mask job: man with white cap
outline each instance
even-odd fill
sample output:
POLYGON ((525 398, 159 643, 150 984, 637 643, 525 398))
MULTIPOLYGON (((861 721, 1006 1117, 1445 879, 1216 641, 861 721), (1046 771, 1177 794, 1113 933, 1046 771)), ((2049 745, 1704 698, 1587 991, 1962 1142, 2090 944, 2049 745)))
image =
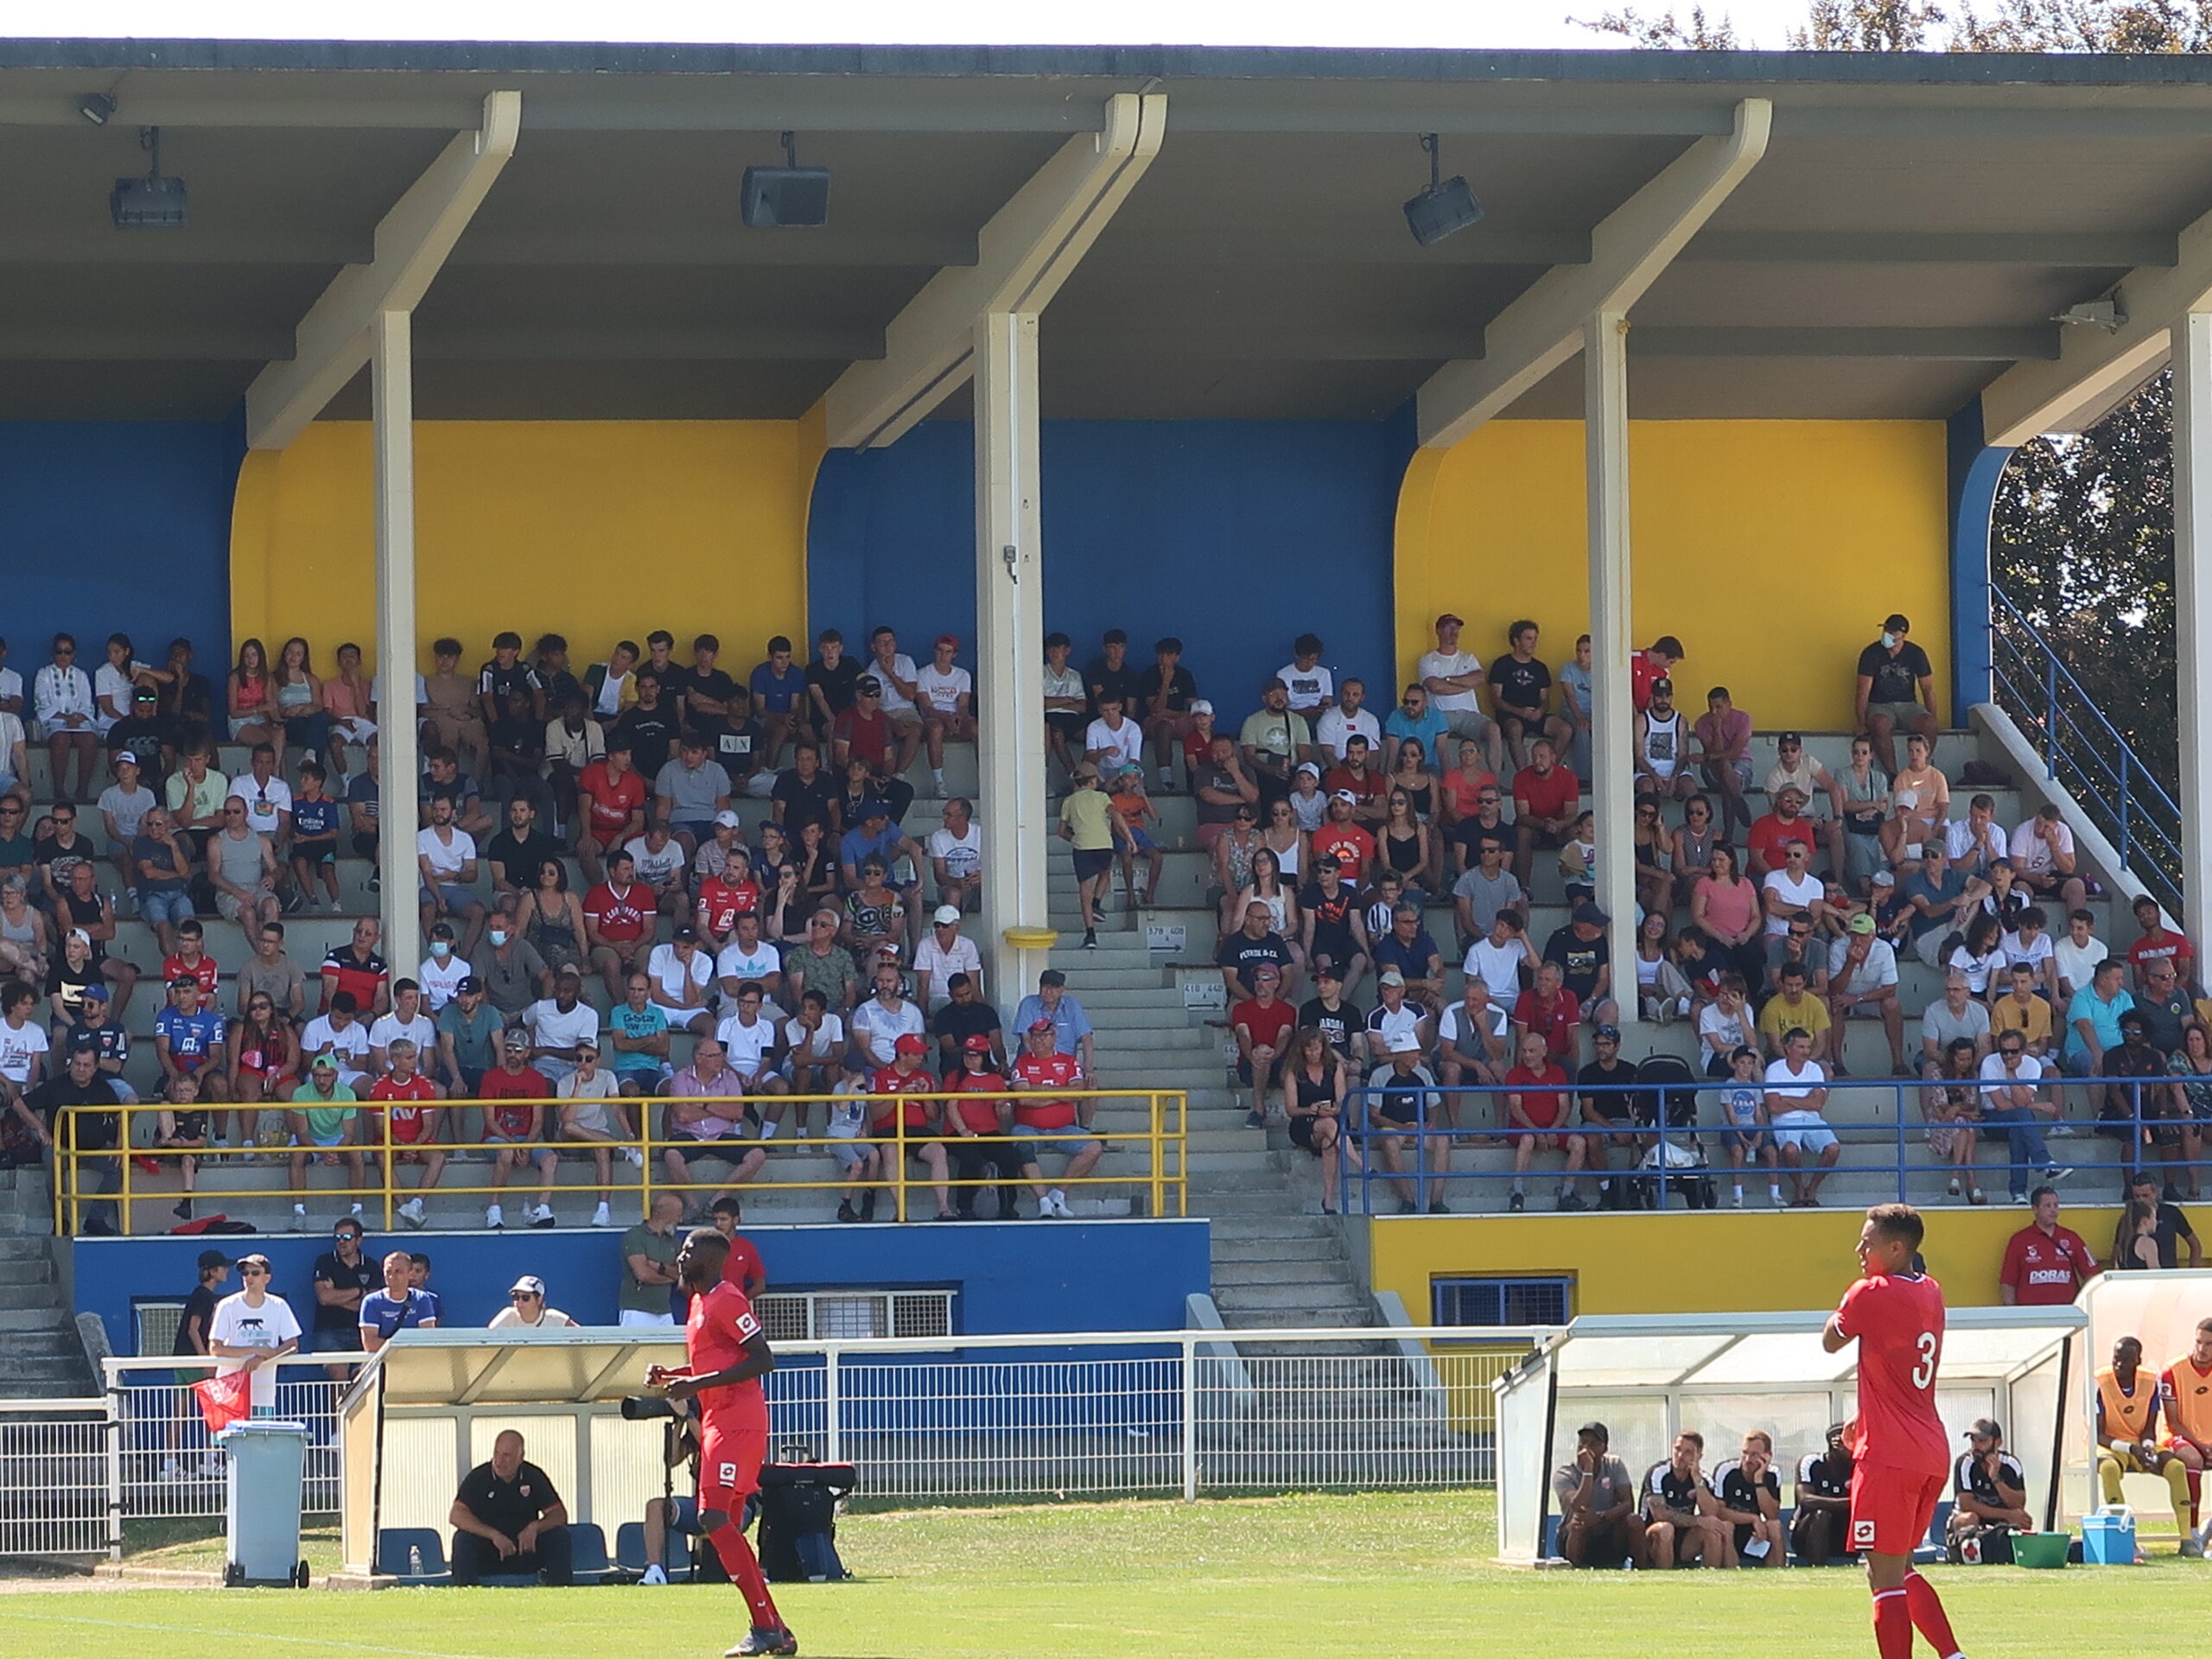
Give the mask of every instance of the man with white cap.
POLYGON ((1441 1102, 1432 1072, 1423 1061, 1421 1039, 1411 1032, 1396 1029, 1382 1039, 1387 1058, 1369 1074, 1370 1121, 1376 1135, 1383 1162, 1398 1192, 1400 1214, 1420 1213, 1425 1197, 1429 1214, 1446 1213, 1441 1177, 1448 1172, 1452 1137, 1448 1131, 1431 1135, 1423 1134, 1441 1102), (1408 1173, 1410 1168, 1427 1174, 1425 1193, 1408 1173), (1424 1144, 1416 1148, 1410 1144, 1418 1136, 1424 1144))
POLYGON ((571 1326, 575 1323, 567 1313, 547 1305, 547 1292, 543 1279, 533 1274, 524 1274, 515 1281, 509 1293, 509 1306, 495 1314, 489 1323, 489 1328, 556 1328, 571 1326))
POLYGON ((927 1012, 948 999, 947 982, 954 973, 967 973, 981 992, 982 988, 982 966, 977 945, 961 932, 962 912, 956 905, 944 904, 934 912, 931 933, 921 941, 913 958, 917 1001, 927 1012))

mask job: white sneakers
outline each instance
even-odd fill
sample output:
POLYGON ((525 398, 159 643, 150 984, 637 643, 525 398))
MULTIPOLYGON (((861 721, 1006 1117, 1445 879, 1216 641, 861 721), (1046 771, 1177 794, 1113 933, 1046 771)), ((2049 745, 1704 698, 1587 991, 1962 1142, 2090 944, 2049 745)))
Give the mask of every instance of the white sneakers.
POLYGON ((669 1580, 664 1568, 658 1564, 652 1564, 646 1567, 639 1582, 641 1586, 660 1586, 668 1585, 669 1580))
POLYGON ((592 1224, 596 1227, 610 1227, 613 1225, 608 1204, 601 1201, 596 1207, 594 1216, 592 1224))
POLYGON ((550 1229, 556 1224, 555 1216, 549 1205, 540 1204, 530 1211, 528 1225, 535 1229, 550 1229))
POLYGON ((487 1206, 485 1224, 487 1229, 497 1230, 503 1230, 505 1225, 502 1206, 497 1203, 487 1206))
POLYGON ((1041 1217, 1073 1219, 1075 1215, 1069 1206, 1064 1192, 1059 1188, 1050 1189, 1039 1201, 1039 1213, 1041 1217))
POLYGON ((418 1195, 397 1206, 397 1214, 410 1226, 419 1229, 425 1225, 427 1218, 423 1199, 418 1195))
POLYGON ((636 1147, 626 1147, 623 1150, 623 1154, 626 1161, 634 1166, 642 1167, 644 1161, 642 1151, 636 1147))
POLYGON ((305 1205, 302 1203, 295 1203, 292 1207, 291 1229, 296 1232, 308 1230, 308 1216, 305 1205))

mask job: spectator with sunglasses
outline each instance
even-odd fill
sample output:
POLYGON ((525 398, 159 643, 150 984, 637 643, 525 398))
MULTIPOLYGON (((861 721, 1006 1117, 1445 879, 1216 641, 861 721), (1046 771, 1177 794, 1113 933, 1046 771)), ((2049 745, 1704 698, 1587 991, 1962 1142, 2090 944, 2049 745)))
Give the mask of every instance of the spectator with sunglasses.
POLYGON ((534 1274, 525 1274, 518 1279, 508 1294, 510 1305, 495 1314, 489 1323, 489 1329, 540 1328, 558 1328, 573 1326, 576 1322, 563 1312, 547 1305, 547 1292, 543 1280, 534 1274))

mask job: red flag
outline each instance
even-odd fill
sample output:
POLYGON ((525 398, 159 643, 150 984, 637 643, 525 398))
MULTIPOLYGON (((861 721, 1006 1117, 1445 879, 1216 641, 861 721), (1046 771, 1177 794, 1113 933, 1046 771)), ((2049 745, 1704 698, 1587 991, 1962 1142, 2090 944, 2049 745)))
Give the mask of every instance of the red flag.
POLYGON ((251 1415, 251 1374, 245 1370, 207 1377, 192 1384, 208 1431, 213 1434, 251 1415))

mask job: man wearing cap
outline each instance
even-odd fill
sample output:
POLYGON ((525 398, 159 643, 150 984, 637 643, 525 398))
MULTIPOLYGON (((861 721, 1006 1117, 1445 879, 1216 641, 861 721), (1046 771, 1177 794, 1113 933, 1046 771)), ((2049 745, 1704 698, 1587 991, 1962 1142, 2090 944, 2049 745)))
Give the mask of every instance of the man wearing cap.
POLYGON ((1082 1087, 1085 1076, 1072 1056, 1057 1048, 1057 1034, 1049 1020, 1040 1017, 1024 1028, 1023 1049, 1012 1065, 1012 1132, 1026 1138, 1014 1150, 1024 1178, 1032 1183, 1039 1218, 1075 1218, 1062 1187, 1046 1185, 1038 1157, 1045 1144, 1068 1155, 1063 1179, 1079 1180, 1091 1172, 1103 1154, 1105 1144, 1092 1133, 1088 1119, 1096 1102, 1046 1096, 1082 1087))
POLYGON ((488 1321, 488 1329, 513 1329, 561 1328, 573 1326, 576 1322, 562 1311, 547 1305, 547 1290, 543 1280, 536 1274, 524 1274, 517 1280, 508 1294, 508 1304, 488 1321))
POLYGON ((1618 1017, 1618 1003, 1613 996, 1609 941, 1606 931, 1611 918, 1599 906, 1586 900, 1574 908, 1567 925, 1555 931, 1547 943, 1541 960, 1559 966, 1562 984, 1575 998, 1582 1020, 1596 1026, 1617 1025, 1618 1017))
POLYGON ((1503 767, 1503 743, 1497 726, 1482 712, 1480 693, 1488 682, 1480 661, 1471 653, 1459 649, 1463 620, 1449 611, 1436 618, 1437 648, 1421 656, 1417 668, 1420 682, 1431 706, 1442 717, 1450 734, 1473 739, 1483 746, 1487 767, 1495 773, 1503 767))
MULTIPOLYGON (((284 1299, 270 1294, 271 1267, 267 1255, 256 1252, 238 1258, 243 1289, 217 1303, 209 1322, 208 1350, 219 1361, 215 1375, 226 1376, 244 1371, 250 1375, 250 1407, 255 1418, 276 1415, 279 1359, 300 1349, 302 1332, 296 1316, 284 1299)), ((328 1367, 335 1378, 349 1375, 351 1367, 328 1367)))
POLYGON ((1885 621, 1880 639, 1863 650, 1858 661, 1854 702, 1854 732, 1869 737, 1883 770, 1893 776, 1898 772, 1894 736, 1899 728, 1925 737, 1932 753, 1941 725, 1931 664, 1923 649, 1908 638, 1910 624, 1903 613, 1891 613, 1885 621))
POLYGON ((525 1164, 535 1165, 540 1178, 537 1202, 526 1211, 530 1227, 543 1229, 556 1224, 549 1200, 556 1177, 557 1157, 550 1144, 546 1114, 552 1109, 538 1103, 553 1096, 553 1083, 531 1064, 531 1035, 522 1027, 512 1027, 502 1034, 500 1064, 485 1073, 474 1092, 484 1103, 484 1144, 497 1148, 490 1184, 493 1192, 485 1217, 487 1228, 499 1231, 505 1224, 500 1197, 512 1171, 525 1164))
MULTIPOLYGON (((184 1302, 172 1348, 172 1356, 188 1361, 211 1357, 212 1317, 222 1299, 220 1289, 229 1280, 232 1261, 222 1250, 212 1249, 201 1251, 197 1259, 197 1283, 184 1302)), ((176 1480, 183 1475, 176 1455, 187 1414, 171 1416, 166 1425, 165 1452, 160 1471, 162 1481, 176 1480)), ((179 1389, 189 1389, 194 1383, 213 1374, 208 1367, 189 1363, 177 1367, 174 1374, 179 1389)), ((219 1459, 211 1451, 207 1464, 211 1473, 220 1470, 219 1459)), ((188 1395, 182 1403, 188 1408, 193 1403, 188 1395)))
POLYGON ((1688 760, 1690 723, 1675 706, 1673 680, 1662 677, 1653 682, 1647 706, 1635 714, 1632 724, 1632 753, 1635 791, 1639 798, 1684 800, 1697 791, 1699 781, 1688 760))
POLYGON ((1304 716, 1290 709, 1288 688, 1280 677, 1265 680, 1261 688, 1262 707, 1244 721, 1237 741, 1246 769, 1255 781, 1262 799, 1269 802, 1288 798, 1294 769, 1301 762, 1314 759, 1312 730, 1304 716))
POLYGON ((932 1010, 950 996, 946 983, 954 974, 964 973, 980 988, 983 969, 976 945, 961 932, 962 912, 950 904, 940 906, 933 914, 931 933, 923 939, 913 957, 917 1001, 926 1010, 932 1010))
POLYGON ((1230 1021, 1238 1050, 1237 1075, 1240 1083, 1252 1090, 1252 1103, 1247 1117, 1247 1127, 1261 1128, 1266 1124, 1266 1103, 1296 1022, 1295 1005, 1281 998, 1281 972, 1275 963, 1262 959, 1253 965, 1249 976, 1252 989, 1250 996, 1234 1004, 1230 1012, 1230 1021))
POLYGON ((998 1219, 1016 1217, 1016 1192, 1010 1181, 1024 1160, 1021 1144, 997 1139, 1008 1134, 1012 1120, 1007 1079, 998 1068, 989 1039, 978 1035, 961 1039, 944 1079, 945 1090, 960 1096, 949 1105, 944 1117, 957 1188, 955 1198, 956 1212, 962 1220, 976 1220, 978 1198, 987 1179, 999 1181, 998 1219))
POLYGON ((1392 967, 1378 975, 1378 1003, 1365 1017, 1363 1046, 1365 1060, 1371 1066, 1385 1065, 1398 1038, 1411 1038, 1416 1053, 1426 1054, 1432 1032, 1426 1006, 1408 999, 1403 973, 1392 967))
POLYGON ((436 1014, 437 1038, 435 1071, 451 1098, 474 1098, 485 1075, 497 1067, 502 1022, 498 1010, 488 1003, 484 980, 472 972, 460 979, 454 997, 436 1014))
POLYGON ((1764 790, 1770 800, 1778 803, 1784 789, 1794 789, 1801 798, 1799 810, 1815 824, 1825 819, 1827 848, 1834 870, 1840 874, 1847 868, 1842 844, 1843 792, 1841 783, 1807 751, 1802 734, 1787 730, 1777 737, 1776 763, 1767 773, 1764 790))
POLYGON ((1643 1529, 1637 1511, 1636 1484, 1623 1459, 1611 1453, 1609 1432, 1603 1423, 1592 1421, 1578 1429, 1576 1456, 1554 1471, 1553 1484, 1562 1519, 1557 1540, 1560 1554, 1573 1567, 1612 1568, 1641 1557, 1643 1529))
MULTIPOLYGON (((346 1170, 346 1190, 355 1194, 365 1189, 366 1181, 356 1091, 341 1080, 337 1054, 327 1051, 314 1055, 306 1080, 295 1089, 288 1105, 294 1147, 289 1155, 289 1186, 296 1194, 304 1194, 309 1160, 336 1166, 342 1158, 346 1170)), ((304 1199, 296 1196, 292 1206, 292 1230, 303 1231, 308 1223, 304 1199)), ((363 1206, 356 1197, 350 1204, 351 1216, 358 1218, 363 1206)))
POLYGON ((1311 851, 1316 860, 1325 856, 1335 858, 1344 880, 1356 887, 1363 886, 1376 851, 1373 833, 1356 821, 1360 802, 1356 793, 1347 788, 1330 795, 1325 823, 1312 836, 1311 851))
MULTIPOLYGON (((869 1134, 887 1141, 902 1137, 906 1155, 920 1162, 933 1189, 938 1220, 957 1220, 950 1200, 946 1147, 944 1139, 944 1102, 919 1098, 938 1090, 938 1078, 925 1065, 929 1043, 918 1031, 902 1033, 893 1041, 890 1063, 876 1066, 869 1077, 869 1094, 878 1098, 872 1103, 869 1134)), ((899 1154, 896 1144, 885 1147, 887 1166, 895 1162, 899 1154)))
POLYGON ((2003 1448, 2001 1427, 1993 1419, 1978 1418, 1964 1435, 1970 1448, 1957 1458, 1954 1465, 1955 1507, 1946 1530, 1954 1538, 1986 1528, 2001 1528, 2027 1534, 2037 1529, 2027 1508, 2026 1472, 2018 1460, 2003 1448))
MULTIPOLYGON (((1040 971, 1037 992, 1024 996, 1017 1006, 1011 1029, 1025 1034, 1040 1017, 1054 1026, 1056 1051, 1074 1058, 1077 1082, 1085 1083, 1096 1075, 1096 1033, 1079 999, 1067 992, 1065 973, 1054 968, 1040 971)), ((1086 1099, 1079 1104, 1079 1116, 1088 1128, 1094 1103, 1086 1099)))
POLYGON ((1368 1076, 1370 1126, 1383 1163, 1399 1196, 1399 1214, 1419 1214, 1425 1200, 1429 1213, 1446 1214, 1442 1177, 1449 1171, 1450 1133, 1423 1134, 1437 1125, 1442 1098, 1436 1091, 1435 1077, 1423 1062, 1421 1039, 1412 1032, 1395 1028, 1382 1037, 1382 1058, 1368 1076), (1428 1178, 1425 1189, 1416 1185, 1412 1172, 1424 1172, 1428 1178), (1417 1149, 1409 1144, 1417 1135, 1423 1144, 1417 1149))
POLYGON ((1845 1022, 1853 1016, 1880 1019, 1890 1051, 1892 1075, 1908 1076, 1904 1039, 1904 1017, 1898 993, 1899 976, 1893 948, 1878 936, 1873 915, 1861 911, 1849 918, 1844 935, 1828 945, 1827 1002, 1832 1022, 1828 1034, 1828 1056, 1838 1075, 1848 1075, 1844 1065, 1845 1022))

